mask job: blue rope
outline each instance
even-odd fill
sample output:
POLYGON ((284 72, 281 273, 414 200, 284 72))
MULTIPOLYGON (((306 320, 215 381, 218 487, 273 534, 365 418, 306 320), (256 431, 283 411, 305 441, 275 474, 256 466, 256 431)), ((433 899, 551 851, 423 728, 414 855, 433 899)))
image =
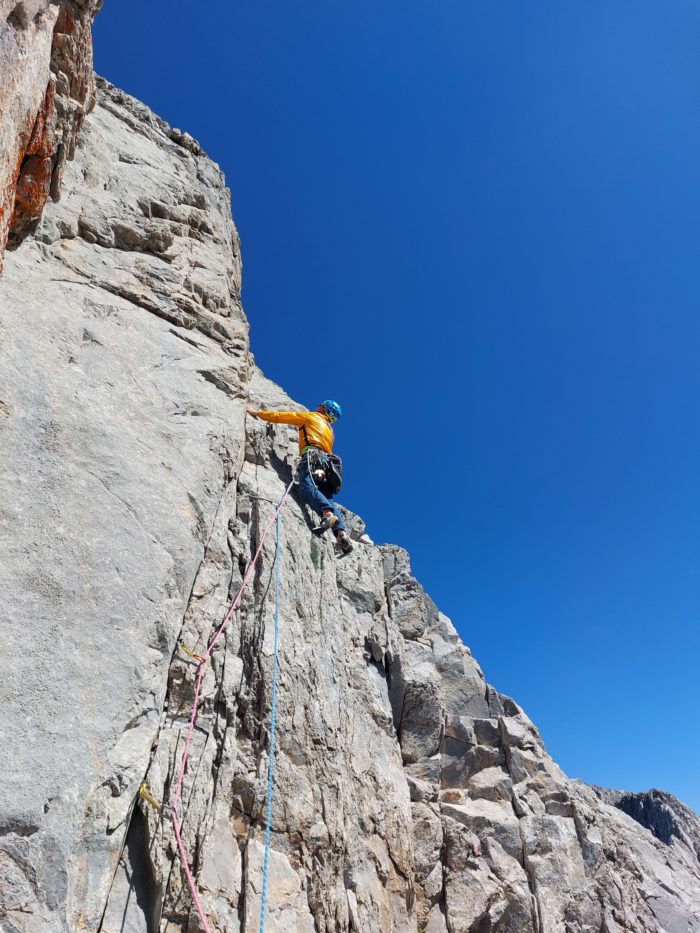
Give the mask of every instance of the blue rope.
POLYGON ((279 626, 280 559, 281 529, 279 511, 276 520, 275 582, 275 602, 272 688, 268 772, 266 821, 265 834, 265 847, 263 867, 261 906, 259 933, 264 933, 268 872, 268 865, 270 845, 272 800, 273 792, 273 773, 274 767, 277 684, 279 626))

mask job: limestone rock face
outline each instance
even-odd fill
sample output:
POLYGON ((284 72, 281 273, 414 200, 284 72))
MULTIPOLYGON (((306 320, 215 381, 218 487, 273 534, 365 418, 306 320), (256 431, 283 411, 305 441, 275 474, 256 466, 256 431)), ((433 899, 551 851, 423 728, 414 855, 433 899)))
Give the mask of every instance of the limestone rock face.
POLYGON ((16 244, 34 227, 49 196, 58 201, 65 162, 72 159, 78 134, 85 115, 94 104, 91 23, 103 0, 4 0, 0 5, 0 272, 2 268, 2 255, 9 236, 16 244))
MULTIPOLYGON (((96 106, 84 122, 73 161, 66 165, 61 202, 48 204, 36 229, 8 259, 0 286, 1 628, 5 660, 0 689, 0 930, 16 933, 195 931, 200 929, 166 809, 156 809, 138 794, 142 781, 168 807, 192 707, 196 659, 221 621, 294 469, 295 430, 244 419, 246 401, 272 408, 299 407, 255 368, 240 300, 240 255, 223 177, 192 138, 171 129, 139 103, 99 80, 96 106)), ((668 798, 678 831, 662 833, 615 797, 568 779, 547 754, 536 728, 514 701, 491 687, 466 646, 411 573, 409 555, 398 546, 374 546, 358 516, 347 515, 356 550, 339 560, 331 542, 310 535, 310 518, 293 492, 282 518, 279 674, 267 931, 490 933, 686 933, 700 930, 700 872, 697 817, 668 798)), ((239 610, 214 650, 202 687, 181 805, 183 840, 211 931, 249 933, 259 929, 273 657, 275 535, 271 535, 239 610)))
POLYGON ((676 845, 677 849, 684 850, 686 858, 691 865, 700 860, 700 822, 692 810, 672 795, 656 788, 642 794, 594 787, 595 791, 603 801, 614 806, 631 817, 651 832, 666 845, 676 845))

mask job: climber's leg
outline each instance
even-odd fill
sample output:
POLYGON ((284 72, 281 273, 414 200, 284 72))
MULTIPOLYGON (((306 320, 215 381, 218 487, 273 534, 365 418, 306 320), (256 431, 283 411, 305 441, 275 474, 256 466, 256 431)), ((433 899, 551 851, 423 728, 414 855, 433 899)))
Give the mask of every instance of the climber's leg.
POLYGON ((341 556, 349 554, 353 549, 353 545, 351 540, 346 531, 343 529, 336 534, 336 538, 341 550, 341 556))
POLYGON ((323 534, 328 530, 334 528, 338 521, 334 512, 330 510, 324 510, 321 517, 321 523, 312 529, 313 533, 319 536, 323 534))
POLYGON ((313 478, 309 472, 307 461, 303 459, 299 469, 299 490, 302 501, 315 511, 322 519, 318 533, 322 533, 332 526, 336 535, 345 528, 345 526, 341 512, 335 504, 317 488, 313 478))

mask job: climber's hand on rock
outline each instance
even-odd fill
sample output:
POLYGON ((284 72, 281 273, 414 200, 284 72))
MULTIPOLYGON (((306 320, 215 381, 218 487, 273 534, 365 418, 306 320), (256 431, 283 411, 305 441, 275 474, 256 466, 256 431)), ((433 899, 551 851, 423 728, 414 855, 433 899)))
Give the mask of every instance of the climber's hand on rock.
POLYGON ((258 416, 258 411, 254 409, 247 407, 246 408, 246 413, 251 416, 257 418, 258 416))

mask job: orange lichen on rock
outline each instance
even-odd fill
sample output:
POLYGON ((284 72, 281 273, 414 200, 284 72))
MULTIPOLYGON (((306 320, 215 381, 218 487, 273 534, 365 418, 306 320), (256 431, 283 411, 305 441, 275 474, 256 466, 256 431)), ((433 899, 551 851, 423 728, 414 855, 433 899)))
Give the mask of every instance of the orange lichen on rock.
POLYGON ((59 10, 58 17, 54 29, 55 34, 72 34, 75 29, 75 18, 72 9, 66 5, 62 5, 59 10))
POLYGON ((33 135, 32 123, 28 121, 18 134, 18 150, 13 170, 9 172, 0 190, 0 272, 2 272, 3 264, 3 256, 7 241, 12 219, 14 218, 14 213, 17 184, 27 147, 33 135))
POLYGON ((32 221, 39 218, 50 191, 52 171, 52 140, 51 124, 54 113, 54 81, 52 77, 49 81, 42 105, 36 117, 29 142, 23 154, 21 163, 16 177, 14 209, 10 223, 10 227, 22 220, 32 221))
POLYGON ((15 194, 15 209, 11 223, 14 223, 17 218, 21 217, 27 220, 35 220, 39 218, 48 197, 50 189, 52 170, 52 159, 35 156, 31 156, 23 163, 15 194))
MULTIPOLYGON (((94 78, 92 70, 91 21, 102 0, 83 0, 78 4, 65 0, 59 0, 58 4, 46 4, 46 8, 54 11, 55 20, 47 17, 47 26, 51 28, 50 51, 47 62, 51 74, 40 107, 36 106, 41 86, 35 88, 33 100, 27 99, 25 111, 19 108, 14 128, 5 120, 3 143, 5 158, 0 175, 0 273, 2 269, 2 258, 6 245, 15 246, 32 230, 48 199, 58 200, 65 162, 73 158, 78 135, 84 119, 94 104, 94 78)), ((45 42, 36 46, 35 62, 44 59, 48 50, 45 42)), ((28 24, 16 16, 7 29, 26 29, 28 24)), ((24 54, 16 60, 31 63, 31 55, 24 54)), ((18 76, 7 86, 20 87, 18 76)))

